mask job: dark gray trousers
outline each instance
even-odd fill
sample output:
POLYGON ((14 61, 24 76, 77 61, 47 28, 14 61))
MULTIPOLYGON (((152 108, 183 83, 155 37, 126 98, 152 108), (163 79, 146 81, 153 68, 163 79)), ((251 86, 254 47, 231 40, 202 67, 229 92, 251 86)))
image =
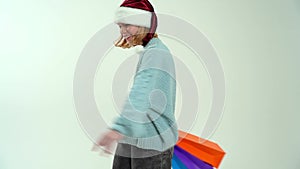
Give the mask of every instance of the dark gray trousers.
POLYGON ((138 147, 127 144, 123 144, 119 143, 116 150, 116 154, 114 156, 113 165, 113 169, 171 169, 171 162, 173 155, 174 148, 173 147, 165 151, 161 152, 154 150, 150 150, 138 148, 138 147))

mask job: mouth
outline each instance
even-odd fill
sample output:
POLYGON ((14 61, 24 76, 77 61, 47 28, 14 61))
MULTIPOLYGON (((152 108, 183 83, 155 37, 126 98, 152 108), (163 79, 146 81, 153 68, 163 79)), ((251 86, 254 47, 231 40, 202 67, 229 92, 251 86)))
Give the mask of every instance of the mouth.
POLYGON ((128 35, 123 35, 123 38, 128 41, 132 39, 132 36, 128 35))

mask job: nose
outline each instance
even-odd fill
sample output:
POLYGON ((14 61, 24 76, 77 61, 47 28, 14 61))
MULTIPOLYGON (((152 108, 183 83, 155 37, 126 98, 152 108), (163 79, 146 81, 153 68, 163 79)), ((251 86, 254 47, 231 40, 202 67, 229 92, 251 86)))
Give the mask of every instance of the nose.
POLYGON ((120 29, 121 34, 122 33, 126 33, 127 32, 127 28, 125 26, 121 26, 120 29))

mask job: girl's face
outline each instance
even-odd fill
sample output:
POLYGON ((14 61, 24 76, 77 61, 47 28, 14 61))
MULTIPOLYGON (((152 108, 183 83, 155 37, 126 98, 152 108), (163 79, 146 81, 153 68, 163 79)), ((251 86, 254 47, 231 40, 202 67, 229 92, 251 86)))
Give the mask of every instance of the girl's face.
POLYGON ((118 23, 119 29, 120 27, 120 32, 123 38, 130 44, 133 40, 134 35, 136 35, 138 33, 139 27, 134 25, 126 24, 122 23, 118 23))

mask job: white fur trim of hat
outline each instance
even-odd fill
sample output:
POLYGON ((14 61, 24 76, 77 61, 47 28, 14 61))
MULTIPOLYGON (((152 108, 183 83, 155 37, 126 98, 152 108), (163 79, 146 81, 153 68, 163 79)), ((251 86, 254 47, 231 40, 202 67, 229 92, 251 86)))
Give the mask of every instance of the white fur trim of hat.
POLYGON ((115 23, 121 23, 128 24, 145 27, 150 28, 151 24, 151 19, 152 13, 148 11, 135 8, 127 7, 120 7, 116 10, 115 15, 115 20, 114 18, 115 23))

